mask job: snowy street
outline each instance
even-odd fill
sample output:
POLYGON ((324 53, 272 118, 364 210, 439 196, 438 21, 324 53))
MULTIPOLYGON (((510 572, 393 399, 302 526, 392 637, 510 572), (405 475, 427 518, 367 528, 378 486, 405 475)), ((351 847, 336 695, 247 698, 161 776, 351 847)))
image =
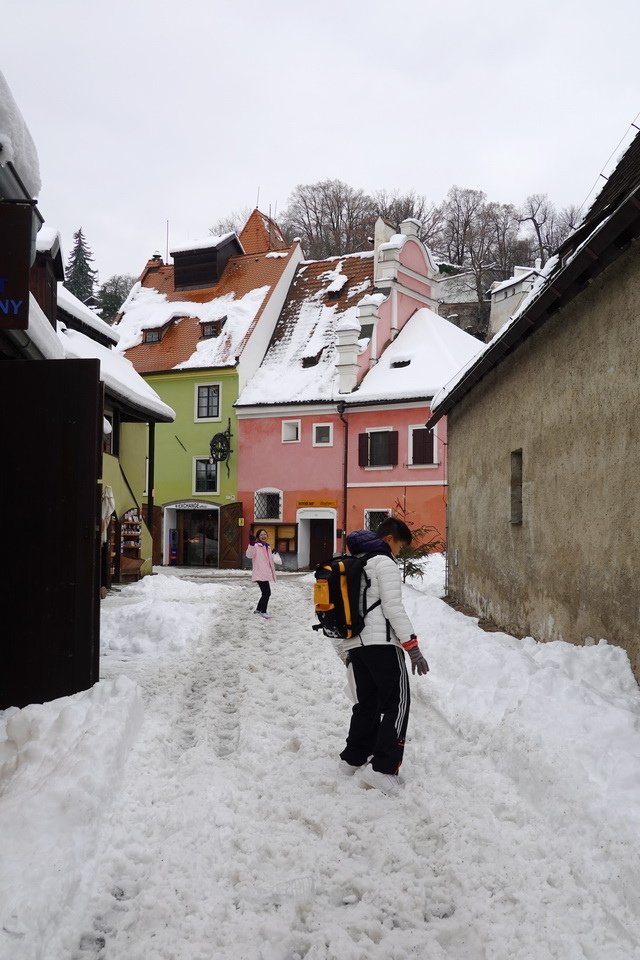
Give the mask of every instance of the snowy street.
POLYGON ((312 631, 311 575, 282 574, 274 588, 268 623, 251 614, 259 593, 245 575, 194 579, 162 571, 109 596, 102 604, 102 681, 91 691, 50 704, 0 712, 0 959, 5 960, 399 960, 627 960, 640 954, 640 695, 623 652, 605 644, 578 648, 487 633, 442 601, 442 558, 431 559, 424 582, 405 587, 405 600, 432 670, 426 678, 411 677, 412 706, 400 799, 387 797, 336 771, 350 713, 343 668, 328 640, 312 631))

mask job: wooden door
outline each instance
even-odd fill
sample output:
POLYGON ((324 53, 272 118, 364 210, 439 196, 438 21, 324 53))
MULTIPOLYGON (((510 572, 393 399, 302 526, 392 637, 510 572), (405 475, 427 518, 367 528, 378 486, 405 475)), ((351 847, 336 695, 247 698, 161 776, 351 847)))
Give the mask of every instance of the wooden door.
POLYGON ((0 430, 3 464, 0 474, 0 501, 3 547, 0 553, 0 575, 5 601, 0 655, 0 709, 48 701, 87 689, 99 679, 100 554, 101 494, 100 485, 103 402, 98 360, 0 361, 0 430))
POLYGON ((310 567, 313 568, 323 561, 332 556, 334 551, 334 525, 332 520, 326 519, 310 519, 310 567))
POLYGON ((238 569, 242 567, 242 547, 241 528, 238 522, 243 514, 242 502, 234 502, 220 507, 219 563, 221 569, 238 569))

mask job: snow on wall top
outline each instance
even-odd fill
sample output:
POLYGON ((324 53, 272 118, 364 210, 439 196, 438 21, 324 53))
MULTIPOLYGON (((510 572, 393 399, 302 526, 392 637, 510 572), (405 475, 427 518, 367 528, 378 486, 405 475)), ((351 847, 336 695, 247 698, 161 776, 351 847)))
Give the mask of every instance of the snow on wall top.
POLYGON ((35 144, 4 76, 0 70, 0 166, 4 166, 8 161, 12 163, 31 197, 38 197, 41 187, 39 160, 35 144))

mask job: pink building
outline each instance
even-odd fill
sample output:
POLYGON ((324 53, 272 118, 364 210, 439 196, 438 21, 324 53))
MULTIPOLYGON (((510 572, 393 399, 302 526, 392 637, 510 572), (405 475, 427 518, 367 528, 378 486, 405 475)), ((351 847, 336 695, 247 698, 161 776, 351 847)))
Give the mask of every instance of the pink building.
POLYGON ((242 501, 247 530, 265 527, 288 568, 305 568, 342 549, 345 530, 376 526, 384 516, 401 508, 418 525, 434 526, 445 538, 446 465, 446 425, 440 422, 435 432, 426 430, 430 399, 483 345, 437 314, 430 287, 436 268, 426 247, 418 239, 416 221, 405 221, 396 235, 383 220, 377 221, 374 251, 300 263, 260 368, 244 388, 237 403, 239 442, 238 498, 242 501))

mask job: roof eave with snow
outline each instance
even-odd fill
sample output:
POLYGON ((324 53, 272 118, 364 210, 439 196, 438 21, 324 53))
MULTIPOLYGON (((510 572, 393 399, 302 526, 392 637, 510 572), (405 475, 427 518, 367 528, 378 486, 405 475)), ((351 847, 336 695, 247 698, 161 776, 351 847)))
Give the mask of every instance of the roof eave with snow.
POLYGON ((600 222, 565 263, 558 265, 556 256, 548 261, 549 273, 539 275, 540 287, 533 289, 514 315, 503 326, 480 354, 457 374, 435 397, 427 427, 431 427, 452 409, 493 369, 497 366, 529 336, 543 325, 553 313, 570 302, 583 290, 585 285, 619 257, 630 244, 640 236, 640 186, 636 186, 609 217, 600 222))

